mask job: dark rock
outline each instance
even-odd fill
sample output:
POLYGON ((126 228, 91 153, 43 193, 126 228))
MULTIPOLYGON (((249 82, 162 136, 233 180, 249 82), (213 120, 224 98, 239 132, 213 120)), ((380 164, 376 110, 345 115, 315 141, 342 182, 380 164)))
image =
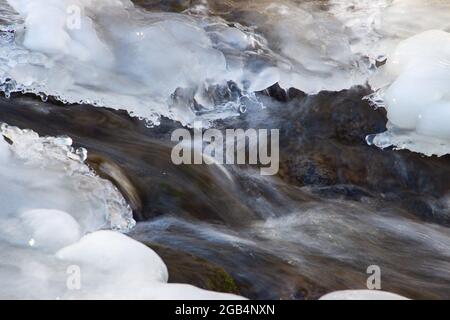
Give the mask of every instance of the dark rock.
POLYGON ((352 185, 332 185, 334 186, 329 186, 314 188, 312 190, 313 193, 325 198, 341 198, 347 200, 360 201, 364 198, 369 198, 373 197, 368 191, 362 188, 352 185))
POLYGON ((301 186, 310 185, 320 186, 353 185, 379 194, 380 199, 386 193, 398 194, 400 201, 396 200, 405 208, 411 210, 419 216, 436 222, 449 223, 450 217, 446 211, 432 211, 429 205, 421 199, 418 206, 408 204, 399 196, 407 193, 410 198, 420 198, 424 196, 437 202, 450 191, 450 157, 427 157, 407 151, 381 150, 365 143, 366 134, 383 132, 387 121, 385 111, 381 109, 375 110, 362 98, 371 91, 362 87, 340 92, 322 92, 315 96, 293 98, 285 105, 285 110, 275 109, 271 112, 272 118, 282 118, 279 123, 281 130, 281 166, 280 175, 287 181, 301 186))
POLYGON ((265 94, 270 97, 280 102, 287 102, 289 99, 289 93, 284 89, 280 87, 278 83, 275 84, 265 90, 261 92, 261 94, 265 94))
POLYGON ((185 252, 158 244, 150 243, 144 243, 148 246, 160 256, 167 265, 169 273, 169 283, 184 283, 189 284, 208 290, 216 291, 220 292, 238 294, 240 293, 234 279, 222 268, 204 259, 185 252))
POLYGON ((193 1, 191 0, 131 0, 134 4, 140 7, 150 11, 161 11, 180 12, 189 8, 193 1))
MULTIPOLYGON (((307 95, 296 89, 283 90, 276 85, 261 93, 259 97, 266 107, 262 110, 251 110, 238 119, 218 121, 217 126, 221 128, 237 127, 245 129, 250 128, 280 128, 280 167, 279 176, 288 183, 299 186, 330 187, 326 195, 330 196, 336 191, 340 191, 333 186, 352 186, 357 189, 365 190, 374 197, 384 200, 392 199, 391 205, 398 205, 414 213, 423 219, 446 224, 450 224, 450 215, 447 210, 437 210, 436 208, 446 207, 442 200, 450 190, 450 156, 439 157, 428 157, 408 151, 381 150, 376 147, 367 145, 365 139, 368 134, 378 133, 386 130, 386 113, 384 109, 374 109, 364 98, 372 91, 364 87, 357 87, 339 92, 321 92, 316 95, 307 95), (408 199, 425 199, 426 205, 414 206, 408 205, 405 201, 404 195, 408 195, 408 199), (430 201, 434 203, 431 207, 435 208, 430 212, 430 201)), ((336 197, 342 197, 342 192, 335 192, 336 197)))

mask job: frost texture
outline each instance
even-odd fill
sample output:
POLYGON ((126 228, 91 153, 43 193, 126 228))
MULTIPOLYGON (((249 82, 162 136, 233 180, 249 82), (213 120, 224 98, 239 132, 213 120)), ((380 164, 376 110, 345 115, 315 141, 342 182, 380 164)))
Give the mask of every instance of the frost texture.
POLYGON ((131 210, 123 197, 114 185, 110 182, 97 176, 84 162, 87 151, 83 149, 73 150, 72 141, 69 137, 39 137, 34 131, 21 129, 2 124, 0 128, 0 134, 13 142, 10 146, 1 136, 2 152, 2 166, 0 171, 3 176, 1 198, 2 202, 9 205, 3 207, 4 214, 13 215, 26 209, 43 208, 57 209, 65 212, 69 212, 82 227, 83 233, 104 228, 108 228, 127 231, 134 225, 131 210))

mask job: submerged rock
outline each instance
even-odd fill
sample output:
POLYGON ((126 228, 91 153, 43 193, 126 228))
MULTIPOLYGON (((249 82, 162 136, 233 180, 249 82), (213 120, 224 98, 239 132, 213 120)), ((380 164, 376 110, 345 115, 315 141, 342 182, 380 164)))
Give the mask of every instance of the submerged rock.
POLYGON ((169 273, 169 283, 185 283, 193 285, 203 289, 226 293, 240 294, 238 287, 234 279, 221 267, 204 259, 182 251, 180 249, 172 248, 162 245, 151 243, 145 243, 159 255, 167 265, 169 273))
POLYGON ((169 282, 189 283, 201 288, 229 293, 237 293, 250 299, 316 299, 330 291, 326 287, 302 274, 301 268, 293 263, 288 262, 261 248, 254 247, 243 238, 233 237, 222 238, 220 234, 211 233, 211 226, 200 224, 188 223, 182 220, 169 218, 157 221, 138 224, 136 228, 130 233, 131 237, 150 246, 165 262, 169 271, 169 282))

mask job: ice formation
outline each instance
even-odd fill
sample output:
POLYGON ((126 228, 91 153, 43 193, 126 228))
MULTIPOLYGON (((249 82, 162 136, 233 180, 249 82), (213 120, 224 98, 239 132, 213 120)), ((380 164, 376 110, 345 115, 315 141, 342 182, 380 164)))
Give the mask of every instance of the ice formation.
POLYGON ((394 146, 399 149, 405 148, 428 155, 442 155, 450 153, 450 132, 447 125, 450 121, 449 96, 448 86, 450 57, 449 44, 450 20, 450 2, 437 0, 331 0, 324 3, 317 1, 307 1, 299 3, 292 1, 259 1, 250 8, 266 15, 264 34, 268 40, 268 45, 277 55, 280 78, 279 83, 284 87, 295 87, 310 93, 326 90, 340 90, 368 82, 376 92, 371 98, 374 104, 387 108, 389 121, 387 133, 368 137, 368 141, 380 147, 394 146), (290 66, 286 69, 279 68, 283 61, 290 66), (381 65, 387 62, 379 71, 377 66, 381 65))
POLYGON ((263 17, 251 22, 255 25, 246 27, 208 14, 208 1, 181 14, 148 12, 138 9, 129 0, 7 0, 0 0, 4 18, 0 54, 0 80, 4 92, 22 91, 54 96, 65 102, 83 102, 126 110, 157 125, 160 114, 190 125, 196 118, 213 119, 238 114, 241 100, 254 99, 253 94, 278 82, 285 88, 295 87, 311 94, 324 90, 342 90, 358 84, 364 84, 375 63, 361 47, 376 39, 371 21, 376 20, 388 0, 372 1, 352 1, 357 8, 349 13, 348 6, 334 0, 326 7, 321 2, 265 1, 244 4, 263 17), (8 2, 19 14, 11 13, 8 2), (369 24, 360 21, 370 15, 369 24))
POLYGON ((86 103, 126 110, 132 114, 146 119, 152 124, 158 124, 159 116, 166 116, 190 126, 197 119, 212 120, 239 114, 248 99, 255 101, 254 92, 264 89, 277 82, 284 88, 294 87, 309 93, 316 93, 322 90, 340 90, 369 82, 377 92, 371 100, 389 109, 389 130, 384 134, 370 137, 370 142, 382 147, 393 145, 429 154, 449 154, 448 131, 442 130, 448 113, 444 96, 431 106, 425 100, 427 114, 417 112, 417 105, 424 97, 440 94, 448 69, 447 37, 437 31, 450 32, 450 2, 440 0, 364 0, 296 1, 288 0, 234 1, 229 4, 235 12, 254 12, 237 22, 225 20, 212 13, 214 0, 204 1, 182 13, 149 12, 137 7, 130 0, 0 0, 0 89, 7 94, 15 91, 32 92, 44 97, 51 95, 65 102, 86 103), (422 95, 406 114, 403 107, 393 106, 392 99, 408 99, 408 92, 422 95), (427 58, 421 47, 442 43, 436 62, 419 63, 427 58), (410 117, 421 118, 417 126, 403 125, 410 117), (401 73, 393 65, 414 65, 407 70, 401 73), (406 46, 412 55, 419 49, 414 63, 407 57, 406 46), (376 68, 387 59, 387 63, 375 78, 376 68), (391 61, 396 54, 397 62, 391 61))
POLYGON ((3 124, 0 129, 0 202, 2 210, 0 214, 0 299, 98 299, 102 298, 141 299, 236 299, 241 297, 205 291, 188 285, 176 284, 167 284, 168 275, 166 266, 156 253, 146 246, 121 233, 135 226, 131 211, 125 200, 112 183, 95 175, 84 162, 86 150, 73 150, 69 137, 41 137, 29 130, 23 130, 3 124))
POLYGON ((212 110, 220 114, 237 114, 239 97, 264 89, 278 80, 274 70, 269 65, 261 63, 256 51, 262 50, 255 36, 236 27, 229 27, 223 20, 184 14, 146 12, 136 8, 127 0, 37 0, 32 2, 24 0, 8 0, 9 4, 23 17, 23 22, 4 28, 0 53, 0 79, 6 92, 22 91, 55 96, 65 102, 81 102, 127 110, 134 115, 142 117, 155 124, 160 115, 168 116, 185 124, 190 124, 197 113, 206 114, 212 110), (267 76, 261 78, 260 71, 267 76))
POLYGON ((404 297, 393 293, 377 290, 344 290, 342 291, 338 291, 327 294, 319 299, 321 300, 410 300, 404 297))
POLYGON ((356 0, 339 2, 345 5, 335 7, 347 21, 346 25, 351 29, 360 30, 362 35, 353 47, 361 54, 379 61, 386 60, 385 64, 369 76, 369 83, 376 92, 369 97, 373 104, 387 109, 389 123, 387 125, 388 129, 385 133, 368 136, 368 142, 384 148, 393 146, 397 149, 407 149, 429 155, 444 155, 450 153, 450 132, 447 125, 450 121, 450 92, 447 85, 450 76, 450 2, 437 0, 401 0, 373 1, 356 0), (365 13, 370 6, 372 14, 367 19, 359 18, 355 12, 365 13), (342 11, 342 7, 350 8, 352 4, 352 10, 342 11), (361 21, 371 22, 361 25, 361 21), (378 7, 377 11, 372 9, 378 7), (368 6, 369 1, 372 5, 368 6))
MULTIPOLYGON (((2 124, 0 130, 1 152, 2 150, 0 171, 2 178, 2 191, 0 195, 4 220, 10 219, 19 219, 24 223, 34 228, 35 222, 33 217, 41 217, 46 220, 54 220, 52 216, 59 216, 64 221, 69 221, 57 212, 41 212, 37 210, 28 213, 29 210, 45 208, 70 213, 80 226, 80 232, 84 233, 104 228, 109 228, 126 231, 130 229, 134 224, 131 210, 123 197, 113 184, 106 180, 99 178, 84 162, 87 151, 83 149, 73 150, 72 141, 69 137, 41 137, 33 131, 21 129, 2 124), (10 146, 3 137, 13 142, 10 146)), ((11 221, 11 225, 17 224, 11 221)))
POLYGON ((371 138, 373 143, 383 148, 393 145, 400 149, 404 148, 430 155, 442 155, 450 153, 450 89, 448 85, 450 81, 450 33, 439 30, 430 30, 411 37, 401 42, 388 58, 387 62, 377 77, 372 80, 373 87, 381 89, 377 94, 376 103, 380 103, 386 108, 389 121, 389 131, 371 138))
POLYGON ((186 284, 168 284, 168 275, 166 266, 159 256, 145 245, 117 232, 107 231, 98 231, 83 237, 80 241, 57 252, 56 256, 61 260, 73 264, 79 265, 83 272, 85 285, 78 291, 69 292, 66 298, 75 299, 83 298, 88 299, 155 299, 162 300, 169 299, 173 300, 188 299, 230 299, 234 300, 243 298, 235 295, 218 293, 200 289, 186 284))

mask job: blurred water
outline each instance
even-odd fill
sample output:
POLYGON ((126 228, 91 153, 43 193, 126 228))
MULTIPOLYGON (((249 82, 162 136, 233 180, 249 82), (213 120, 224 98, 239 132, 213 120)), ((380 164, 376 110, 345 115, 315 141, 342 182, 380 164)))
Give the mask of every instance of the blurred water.
MULTIPOLYGON (((169 267, 182 264, 188 253, 221 267, 235 279, 242 295, 258 299, 312 299, 334 290, 366 288, 367 267, 378 264, 382 273, 382 289, 413 298, 450 298, 450 249, 448 184, 449 158, 439 160, 407 155, 426 173, 414 171, 415 166, 405 166, 403 154, 388 154, 357 142, 327 136, 329 129, 323 122, 329 115, 318 116, 309 127, 302 123, 303 109, 312 110, 324 103, 323 92, 316 96, 299 93, 299 104, 292 104, 282 101, 287 92, 281 91, 277 100, 258 93, 249 95, 232 85, 206 92, 212 107, 197 105, 192 91, 176 90, 180 101, 169 110, 166 101, 153 110, 141 101, 130 107, 129 95, 140 98, 147 87, 129 91, 107 77, 100 77, 103 88, 82 85, 82 90, 69 91, 73 102, 89 101, 77 95, 81 93, 100 93, 115 103, 118 87, 126 102, 120 105, 105 105, 119 110, 82 105, 64 105, 52 97, 45 103, 34 97, 14 94, 12 99, 0 98, 0 121, 51 136, 66 135, 71 137, 76 145, 88 149, 88 163, 99 175, 112 181, 126 198, 138 223, 130 236, 154 248, 161 246, 171 249, 175 258, 165 261, 169 267), (367 164, 367 177, 351 166, 357 161, 349 149, 361 150, 376 159, 394 159, 396 175, 374 179, 386 183, 378 189, 368 182, 363 187, 315 178, 314 166, 299 168, 314 177, 303 184, 295 183, 298 173, 292 170, 274 178, 261 177, 257 168, 242 166, 226 166, 227 174, 215 166, 174 166, 170 159, 171 146, 170 133, 182 125, 165 117, 188 123, 197 115, 206 115, 207 120, 228 119, 214 123, 219 129, 250 127, 281 128, 286 160, 295 162, 300 155, 297 146, 312 138, 302 131, 315 130, 328 139, 329 144, 343 154, 340 167, 332 169, 338 182, 345 169, 354 181, 369 179, 383 163, 367 164), (245 115, 240 114, 239 106, 226 104, 223 108, 215 104, 235 97, 250 99, 245 115), (413 209, 399 205, 405 193, 404 189, 413 193, 413 209), (130 116, 129 112, 155 120, 160 125, 149 129, 146 122, 130 116), (432 181, 429 171, 443 173, 439 181, 432 181), (349 196, 335 195, 336 190, 348 191, 349 196), (437 199, 435 207, 422 200, 437 199)), ((445 1, 410 2, 416 18, 406 28, 389 28, 385 26, 403 25, 402 5, 393 8, 382 20, 380 14, 393 1, 268 1, 230 0, 226 1, 136 0, 136 4, 149 11, 165 13, 151 16, 157 20, 179 22, 180 16, 171 14, 183 12, 182 23, 203 27, 197 35, 206 33, 227 58, 250 62, 245 67, 256 72, 250 75, 259 90, 271 85, 271 81, 258 83, 258 72, 277 65, 280 77, 274 80, 285 87, 295 87, 309 93, 342 89, 365 83, 377 64, 383 60, 382 50, 415 32, 433 26, 448 30, 447 11, 443 10, 433 19, 420 20, 424 13, 434 13, 433 3, 448 8, 445 1), (231 27, 258 42, 248 50, 226 45, 231 27), (381 37, 387 41, 377 44, 381 37)), ((366 89, 357 89, 362 91, 356 103, 348 90, 337 93, 329 99, 335 101, 350 101, 351 113, 334 116, 335 126, 358 127, 358 108, 364 104, 361 99, 366 89)), ((6 23, 17 22, 19 18, 0 0, 0 17, 8 16, 6 23)), ((3 58, 8 59, 12 34, 3 30, 3 58)), ((82 79, 89 78, 91 65, 82 63, 82 79)), ((159 93, 168 84, 161 80, 152 88, 159 93)), ((183 68, 189 69, 193 63, 180 59, 183 68)), ((170 63, 170 81, 178 79, 170 63)), ((158 59, 139 62, 159 65, 158 59)), ((113 35, 121 35, 120 30, 114 29, 113 35)), ((165 94, 172 94, 174 83, 165 94)), ((273 80, 269 72, 266 79, 273 80)), ((133 66, 140 72, 138 63, 133 66)), ((31 64, 43 62, 38 59, 31 64)))
POLYGON ((333 290, 365 288, 367 279, 366 268, 371 265, 379 265, 382 271, 382 288, 412 298, 444 298, 450 296, 450 238, 447 227, 425 222, 391 202, 385 202, 380 197, 363 196, 358 199, 332 198, 318 194, 315 187, 296 187, 276 178, 260 177, 257 169, 227 166, 232 181, 219 169, 202 165, 196 166, 174 166, 170 160, 170 132, 179 125, 165 120, 159 127, 150 129, 142 122, 123 113, 86 106, 63 107, 23 97, 10 100, 1 99, 0 120, 15 125, 30 128, 42 134, 57 135, 63 132, 73 138, 75 143, 89 149, 88 161, 99 174, 112 180, 123 193, 133 208, 135 217, 140 221, 130 235, 151 246, 165 246, 178 252, 180 259, 165 261, 170 266, 181 262, 187 252, 222 267, 235 278, 243 295, 252 298, 315 298, 333 290))

